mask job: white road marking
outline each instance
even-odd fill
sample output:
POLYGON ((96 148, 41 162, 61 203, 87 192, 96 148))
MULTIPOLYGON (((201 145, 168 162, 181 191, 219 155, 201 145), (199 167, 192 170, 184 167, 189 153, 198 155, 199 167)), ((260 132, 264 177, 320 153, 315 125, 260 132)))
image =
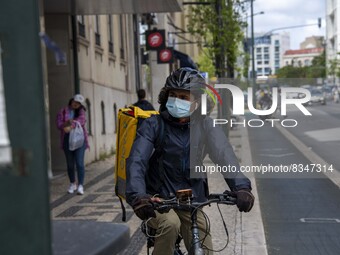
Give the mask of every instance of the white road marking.
POLYGON ((340 220, 336 218, 301 218, 300 221, 304 223, 340 223, 340 220))
POLYGON ((340 128, 333 128, 329 129, 325 129, 310 131, 305 132, 306 135, 318 141, 324 142, 331 141, 340 141, 340 128))
POLYGON ((275 157, 279 157, 277 158, 284 157, 294 155, 296 154, 293 153, 287 153, 283 154, 259 154, 260 156, 275 157))

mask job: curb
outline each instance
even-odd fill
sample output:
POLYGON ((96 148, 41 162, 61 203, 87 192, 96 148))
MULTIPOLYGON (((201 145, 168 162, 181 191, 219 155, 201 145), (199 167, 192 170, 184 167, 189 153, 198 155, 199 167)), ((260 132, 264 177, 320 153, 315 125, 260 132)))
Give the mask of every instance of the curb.
MULTIPOLYGON (((262 217, 257 190, 256 180, 253 174, 249 174, 248 178, 251 180, 252 186, 252 192, 255 197, 255 201, 254 205, 252 209, 249 213, 244 214, 244 213, 241 214, 242 244, 242 255, 257 255, 255 254, 264 255, 268 255, 262 217)), ((252 160, 250 144, 249 143, 248 132, 247 128, 242 128, 241 135, 242 150, 241 153, 242 165, 252 165, 252 160)))

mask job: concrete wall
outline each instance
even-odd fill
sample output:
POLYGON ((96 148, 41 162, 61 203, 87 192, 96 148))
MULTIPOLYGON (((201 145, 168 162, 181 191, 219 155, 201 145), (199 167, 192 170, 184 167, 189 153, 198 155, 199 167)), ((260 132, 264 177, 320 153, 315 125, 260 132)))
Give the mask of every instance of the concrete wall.
POLYGON ((59 131, 56 127, 56 117, 59 110, 66 105, 74 93, 73 70, 73 61, 71 48, 69 19, 69 15, 45 15, 45 27, 47 35, 66 53, 67 65, 57 65, 56 62, 54 53, 47 49, 47 60, 49 105, 50 132, 51 150, 51 162, 53 171, 61 171, 66 169, 65 157, 63 152, 60 148, 60 135, 59 131))
MULTIPOLYGON (((109 52, 108 33, 108 15, 100 15, 99 20, 100 47, 95 44, 95 16, 85 16, 85 38, 78 35, 78 54, 80 85, 80 92, 85 98, 87 102, 88 128, 91 131, 89 137, 90 150, 87 150, 85 156, 85 164, 89 163, 99 159, 115 150, 116 137, 115 130, 115 119, 114 104, 117 110, 137 100, 135 91, 136 85, 132 21, 132 15, 124 15, 125 28, 124 29, 124 48, 125 52, 124 60, 120 55, 119 15, 112 16, 113 24, 113 54, 109 52), (103 112, 105 121, 105 133, 103 133, 103 112), (104 111, 101 109, 104 104, 104 111)), ((60 108, 66 106, 69 100, 74 94, 73 62, 72 57, 72 37, 70 16, 65 15, 46 15, 46 32, 52 40, 56 42, 61 49, 67 53, 68 64, 64 66, 56 66, 53 53, 48 52, 48 73, 51 129, 52 167, 54 175, 59 171, 66 171, 66 166, 63 152, 59 147, 59 132, 55 125, 56 115, 60 108)))
MULTIPOLYGON (((170 71, 169 64, 157 64, 157 56, 156 51, 150 51, 151 54, 149 54, 150 60, 151 73, 152 77, 151 76, 152 92, 151 91, 152 104, 154 105, 155 109, 159 109, 159 105, 157 102, 159 93, 162 87, 164 87, 164 86, 166 79, 170 73, 170 71)), ((166 29, 167 32, 168 27, 166 14, 157 14, 158 21, 157 28, 160 29, 166 29)))

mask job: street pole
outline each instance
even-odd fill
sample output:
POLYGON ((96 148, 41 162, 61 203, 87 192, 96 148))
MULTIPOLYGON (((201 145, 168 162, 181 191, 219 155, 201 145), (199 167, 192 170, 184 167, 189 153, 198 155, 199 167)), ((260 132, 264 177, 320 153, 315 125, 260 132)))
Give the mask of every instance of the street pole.
MULTIPOLYGON (((215 56, 215 62, 216 72, 218 79, 219 83, 224 83, 225 75, 225 56, 223 55, 225 51, 225 46, 216 38, 215 42, 216 44, 216 48, 218 48, 217 53, 215 56)), ((227 92, 224 90, 220 92, 223 104, 224 105, 218 105, 218 118, 222 119, 226 119, 230 122, 230 117, 228 117, 228 115, 230 116, 230 109, 229 105, 230 101, 228 98, 227 92)), ((225 1, 221 0, 215 0, 215 9, 218 20, 218 24, 219 28, 220 28, 219 33, 221 33, 223 25, 222 14, 222 5, 225 5, 225 1)), ((222 130, 228 138, 229 134, 229 129, 228 125, 223 125, 222 130)))
POLYGON ((254 38, 254 21, 253 4, 254 0, 251 0, 251 42, 252 42, 251 44, 252 48, 251 46, 252 64, 252 71, 251 75, 252 83, 252 88, 253 90, 252 92, 253 106, 255 101, 256 83, 256 79, 255 66, 254 45, 255 47, 254 38))

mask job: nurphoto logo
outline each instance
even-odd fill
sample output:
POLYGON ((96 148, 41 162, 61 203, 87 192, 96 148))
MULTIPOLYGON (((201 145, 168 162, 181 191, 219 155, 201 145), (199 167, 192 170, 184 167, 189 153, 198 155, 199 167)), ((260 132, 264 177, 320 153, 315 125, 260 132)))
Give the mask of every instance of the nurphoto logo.
MULTIPOLYGON (((312 114, 307 110, 303 104, 309 102, 311 98, 311 94, 309 90, 304 88, 282 87, 280 95, 278 92, 278 88, 274 87, 272 90, 272 103, 269 109, 255 109, 252 96, 247 96, 247 103, 249 111, 255 115, 260 116, 269 116, 277 111, 278 107, 280 108, 280 116, 287 116, 287 105, 294 105, 306 116, 311 116, 312 114), (305 96, 296 98, 288 98, 290 93, 301 94, 305 96), (280 100, 280 105, 277 104, 280 100)), ((235 85, 227 84, 215 84, 213 92, 218 98, 221 105, 222 103, 220 97, 216 91, 216 89, 227 89, 231 92, 233 100, 232 115, 244 115, 245 111, 244 99, 244 95, 241 89, 235 85)), ((265 119, 273 124, 271 125, 274 126, 274 122, 280 121, 282 126, 287 127, 294 127, 298 124, 297 120, 293 119, 285 119, 281 121, 280 119, 269 118, 265 119)), ((201 114, 206 116, 207 112, 207 94, 201 94, 201 99, 202 105, 201 110, 201 114)), ((259 119, 252 119, 247 121, 249 127, 260 127, 264 125, 263 120, 259 119)), ((228 123, 228 120, 224 119, 213 119, 214 127, 217 125, 223 125, 228 123)), ((248 89, 248 95, 252 95, 253 90, 250 86, 248 89)), ((238 122, 233 124, 246 124, 245 120, 242 122, 238 122)), ((211 98, 212 96, 209 92, 208 94, 211 98)))

